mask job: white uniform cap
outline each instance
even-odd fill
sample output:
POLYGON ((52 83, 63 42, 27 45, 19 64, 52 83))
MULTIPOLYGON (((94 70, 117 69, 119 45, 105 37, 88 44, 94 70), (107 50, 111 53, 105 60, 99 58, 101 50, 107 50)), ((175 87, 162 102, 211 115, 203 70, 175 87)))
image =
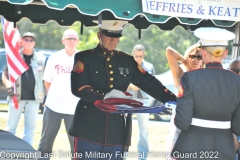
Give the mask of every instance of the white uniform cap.
MULTIPOLYGON (((124 26, 124 25, 128 23, 127 21, 117 20, 102 20, 102 24, 99 24, 99 28, 102 34, 106 35, 105 36, 117 38, 122 36, 122 34, 121 33, 124 26)), ((98 24, 98 22, 99 21, 95 20, 93 22, 98 24)))
POLYGON ((69 38, 74 38, 79 39, 78 36, 77 32, 75 30, 69 29, 64 31, 62 39, 69 38))
POLYGON ((231 40, 235 38, 235 34, 231 32, 224 29, 217 28, 211 27, 201 27, 203 28, 199 28, 194 31, 194 35, 199 38, 200 38, 200 42, 202 45, 203 46, 227 46, 228 44, 228 40, 231 40))

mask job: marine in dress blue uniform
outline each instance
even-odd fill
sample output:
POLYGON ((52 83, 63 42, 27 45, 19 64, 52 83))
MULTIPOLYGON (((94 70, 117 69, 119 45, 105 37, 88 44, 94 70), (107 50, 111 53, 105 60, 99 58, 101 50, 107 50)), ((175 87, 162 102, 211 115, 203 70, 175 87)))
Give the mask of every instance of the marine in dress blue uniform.
MULTIPOLYGON (((111 50, 106 49, 106 38, 110 44, 118 40, 122 35, 122 27, 128 22, 124 21, 102 21, 102 23, 99 27, 98 37, 100 42, 96 48, 89 50, 80 52, 75 55, 75 59, 74 68, 71 74, 71 88, 74 95, 81 98, 77 106, 69 134, 75 137, 76 152, 89 152, 95 150, 101 153, 112 153, 114 154, 118 151, 123 153, 123 150, 127 150, 131 140, 131 115, 126 116, 119 114, 113 114, 101 111, 93 105, 96 100, 102 100, 107 93, 114 89, 124 92, 127 90, 129 84, 132 83, 140 88, 155 98, 164 103, 167 101, 176 101, 176 96, 171 92, 159 81, 153 76, 149 74, 140 66, 136 63, 133 57, 123 52, 115 50, 116 47, 111 50)), ((113 159, 121 159, 120 155, 110 158, 113 159)))
POLYGON ((206 65, 206 68, 196 70, 184 73, 181 82, 179 90, 176 111, 176 116, 174 120, 176 127, 182 130, 172 151, 171 156, 177 159, 207 159, 230 160, 235 160, 235 153, 233 137, 233 133, 239 136, 240 132, 239 122, 240 124, 240 76, 232 72, 223 69, 222 60, 227 54, 227 48, 228 40, 234 39, 235 35, 227 30, 216 28, 199 28, 193 33, 199 38, 202 45, 201 51, 203 59, 206 65))

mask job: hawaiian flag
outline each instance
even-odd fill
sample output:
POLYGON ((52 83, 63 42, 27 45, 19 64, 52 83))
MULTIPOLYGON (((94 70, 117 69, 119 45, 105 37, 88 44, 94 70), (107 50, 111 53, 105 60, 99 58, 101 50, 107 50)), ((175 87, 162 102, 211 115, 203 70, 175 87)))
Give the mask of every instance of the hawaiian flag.
MULTIPOLYGON (((14 28, 14 24, 15 23, 11 22, 6 21, 3 17, 1 18, 3 29, 3 34, 5 46, 6 55, 8 71, 9 76, 9 80, 14 88, 14 93, 16 93, 15 83, 16 81, 22 73, 23 73, 29 68, 28 66, 22 58, 20 54, 19 55, 20 43, 20 37, 21 39, 19 32, 17 28, 14 28)), ((15 96, 12 97, 13 102, 13 106, 17 109, 18 109, 17 97, 15 96)))

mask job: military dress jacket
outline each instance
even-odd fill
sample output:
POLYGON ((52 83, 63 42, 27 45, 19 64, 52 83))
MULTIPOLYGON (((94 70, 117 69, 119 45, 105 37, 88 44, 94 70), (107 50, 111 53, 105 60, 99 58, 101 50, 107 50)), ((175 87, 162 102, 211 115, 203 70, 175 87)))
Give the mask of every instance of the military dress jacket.
POLYGON ((105 145, 130 145, 130 138, 128 138, 128 142, 125 141, 126 132, 130 132, 125 125, 125 119, 123 115, 104 112, 93 105, 96 100, 102 100, 107 93, 114 89, 122 91, 126 91, 130 83, 132 83, 140 88, 160 101, 164 103, 167 101, 176 101, 176 96, 165 88, 160 81, 159 81, 153 76, 149 74, 140 66, 136 63, 133 57, 125 53, 115 50, 112 52, 103 51, 105 50, 99 45, 94 49, 80 52, 75 55, 74 67, 71 73, 71 88, 74 95, 81 98, 76 108, 74 117, 70 129, 69 134, 75 137, 92 142, 105 145))
POLYGON ((233 137, 232 133, 240 136, 240 76, 227 70, 224 70, 221 63, 206 63, 206 68, 193 71, 187 72, 182 76, 181 83, 179 88, 176 111, 176 115, 174 120, 176 127, 182 130, 171 153, 172 156, 177 159, 207 159, 230 160, 235 160, 235 153, 233 137), (209 128, 200 126, 192 125, 192 118, 197 118, 203 120, 218 121, 216 122, 231 121, 231 126, 227 129, 221 129, 215 125, 216 128, 209 128))

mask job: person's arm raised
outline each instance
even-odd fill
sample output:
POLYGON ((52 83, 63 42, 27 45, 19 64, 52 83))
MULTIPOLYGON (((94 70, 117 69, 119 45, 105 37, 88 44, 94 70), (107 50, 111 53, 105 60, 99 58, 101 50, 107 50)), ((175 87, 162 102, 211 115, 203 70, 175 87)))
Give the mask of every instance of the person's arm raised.
POLYGON ((179 66, 178 62, 182 63, 186 65, 187 62, 186 61, 182 55, 178 52, 172 48, 171 47, 167 47, 166 50, 166 55, 170 69, 173 75, 174 81, 174 86, 177 87, 180 83, 181 76, 183 75, 183 71, 181 67, 179 66))

